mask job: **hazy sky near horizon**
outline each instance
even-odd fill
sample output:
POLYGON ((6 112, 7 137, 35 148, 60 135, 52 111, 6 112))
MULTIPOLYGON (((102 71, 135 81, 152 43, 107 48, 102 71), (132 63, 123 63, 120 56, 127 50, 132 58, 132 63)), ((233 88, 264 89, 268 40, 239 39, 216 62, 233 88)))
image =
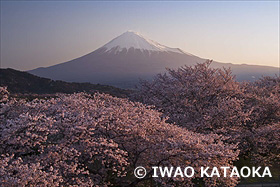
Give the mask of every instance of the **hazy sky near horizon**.
POLYGON ((222 62, 227 62, 240 64, 244 63, 248 64, 265 65, 279 67, 279 1, 174 1, 148 1, 142 2, 134 1, 16 1, 1 1, 1 68, 9 67, 21 70, 28 70, 40 67, 44 67, 68 61, 93 51, 127 30, 133 30, 139 32, 146 37, 169 47, 176 47, 200 57, 222 62))

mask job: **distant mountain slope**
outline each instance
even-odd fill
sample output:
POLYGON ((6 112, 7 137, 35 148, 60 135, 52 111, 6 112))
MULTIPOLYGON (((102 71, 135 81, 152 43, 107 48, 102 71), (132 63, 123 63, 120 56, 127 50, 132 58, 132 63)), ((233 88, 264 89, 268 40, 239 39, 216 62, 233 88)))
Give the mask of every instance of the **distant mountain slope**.
POLYGON ((267 66, 259 65, 238 64, 224 63, 216 62, 214 61, 211 65, 212 67, 217 68, 230 68, 238 81, 254 81, 264 76, 270 76, 274 77, 276 75, 280 76, 280 69, 276 67, 267 66))
MULTIPOLYGON (((67 62, 44 68, 39 68, 29 71, 31 73, 43 77, 50 78, 54 80, 62 80, 72 82, 87 82, 111 85, 123 88, 132 88, 139 82, 139 78, 149 80, 159 73, 163 73, 168 68, 176 69, 179 67, 186 65, 193 65, 197 63, 201 63, 207 60, 188 53, 178 48, 171 48, 160 44, 154 41, 145 38, 137 32, 128 31, 119 36, 95 51, 83 56, 67 62)), ((277 67, 246 65, 240 65, 225 63, 213 62, 211 66, 216 68, 231 67, 238 80, 254 80, 259 78, 262 76, 273 76, 280 73, 277 67)))
POLYGON ((0 69, 0 86, 7 86, 9 91, 12 93, 22 93, 20 94, 28 93, 43 94, 62 93, 66 93, 83 92, 81 91, 90 92, 96 92, 96 91, 110 94, 114 96, 123 97, 127 96, 131 91, 104 85, 85 83, 72 83, 61 81, 56 81, 49 79, 36 76, 29 73, 16 70, 8 68, 9 69, 0 69))

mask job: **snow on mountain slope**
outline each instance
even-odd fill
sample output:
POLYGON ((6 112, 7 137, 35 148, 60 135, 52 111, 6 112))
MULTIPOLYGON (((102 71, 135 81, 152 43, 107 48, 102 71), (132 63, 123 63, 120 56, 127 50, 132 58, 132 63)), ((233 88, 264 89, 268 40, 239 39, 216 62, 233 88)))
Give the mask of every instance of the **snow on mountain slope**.
POLYGON ((124 49, 130 49, 128 48, 140 49, 141 51, 145 51, 145 50, 149 51, 168 52, 174 52, 183 54, 186 52, 184 52, 178 48, 171 48, 160 44, 154 41, 145 38, 140 34, 136 32, 132 31, 128 31, 124 33, 103 46, 102 48, 106 48, 106 52, 111 51, 116 48, 118 49, 113 51, 116 53, 116 52, 120 52, 124 49))

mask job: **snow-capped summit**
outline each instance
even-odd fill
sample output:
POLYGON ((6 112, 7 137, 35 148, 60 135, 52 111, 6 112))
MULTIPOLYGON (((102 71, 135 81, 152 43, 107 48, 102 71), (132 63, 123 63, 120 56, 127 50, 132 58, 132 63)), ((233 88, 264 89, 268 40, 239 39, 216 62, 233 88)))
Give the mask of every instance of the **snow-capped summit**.
POLYGON ((168 52, 174 52, 183 54, 184 52, 178 48, 171 48, 160 44, 156 42, 149 39, 147 39, 139 33, 134 31, 129 30, 121 35, 112 40, 108 43, 103 46, 102 48, 106 48, 106 52, 109 51, 119 52, 123 50, 124 49, 131 49, 129 48, 140 49, 141 51, 145 51, 145 50, 149 51, 168 52))

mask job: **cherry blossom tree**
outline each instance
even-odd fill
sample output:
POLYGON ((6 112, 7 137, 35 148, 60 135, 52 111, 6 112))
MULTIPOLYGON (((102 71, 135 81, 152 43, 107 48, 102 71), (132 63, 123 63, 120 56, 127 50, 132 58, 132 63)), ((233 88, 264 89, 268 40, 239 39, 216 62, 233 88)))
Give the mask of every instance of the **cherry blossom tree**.
POLYGON ((237 146, 233 144, 227 144, 222 141, 223 137, 210 133, 206 135, 190 131, 175 124, 168 124, 161 113, 143 104, 113 97, 105 94, 90 95, 82 93, 67 95, 62 94, 50 99, 35 99, 31 101, 9 98, 8 93, 5 89, 1 87, 1 97, 6 99, 1 103, 0 124, 0 164, 0 185, 5 186, 26 186, 30 185, 41 186, 71 186, 75 185, 82 186, 133 186, 149 183, 165 186, 178 184, 191 186, 197 181, 203 182, 207 186, 214 186, 218 184, 229 186, 237 184, 237 178, 200 178, 198 173, 201 166, 217 167, 222 166, 232 167, 232 163, 237 159, 238 153, 237 146), (195 168, 196 173, 193 178, 151 178, 151 166, 172 166, 191 166, 195 168), (147 176, 141 180, 133 176, 133 169, 140 165, 147 169, 147 176))
POLYGON ((257 81, 250 83, 243 83, 243 87, 245 88, 244 95, 244 100, 247 108, 251 108, 250 120, 248 120, 245 127, 250 130, 251 136, 248 136, 247 141, 251 146, 249 150, 251 154, 251 158, 258 163, 263 163, 267 164, 276 163, 280 164, 280 133, 279 135, 280 127, 280 77, 264 77, 257 81))
POLYGON ((280 145, 279 136, 277 136, 280 118, 280 97, 279 90, 280 85, 279 78, 266 77, 256 82, 250 83, 240 83, 236 81, 230 69, 210 68, 211 60, 194 66, 186 66, 182 67, 177 70, 167 69, 167 73, 157 75, 152 82, 142 81, 136 93, 131 96, 132 100, 140 101, 146 104, 153 105, 158 110, 164 113, 165 117, 169 117, 169 122, 173 122, 189 130, 204 134, 213 133, 222 135, 227 143, 238 143, 241 153, 240 157, 253 157, 261 163, 260 158, 266 157, 267 162, 274 160, 279 157, 280 150, 278 146, 274 146, 270 149, 262 149, 256 145, 261 144, 268 147, 274 138, 274 145, 280 145), (257 138, 263 133, 272 136, 265 140, 262 138, 257 138), (266 151, 265 155, 262 151, 266 151), (271 155, 270 152, 275 154, 271 155))
POLYGON ((190 130, 201 133, 207 134, 213 132, 225 135, 227 135, 230 131, 232 136, 237 132, 239 133, 241 127, 244 122, 249 119, 250 110, 246 111, 243 110, 244 102, 240 97, 243 93, 243 88, 234 79, 229 69, 216 69, 210 68, 211 61, 207 61, 206 63, 189 66, 182 67, 177 70, 168 69, 168 73, 164 74, 160 74, 151 82, 143 81, 137 93, 132 96, 132 98, 147 104, 153 105, 159 110, 169 117, 169 121, 174 122, 190 130))

